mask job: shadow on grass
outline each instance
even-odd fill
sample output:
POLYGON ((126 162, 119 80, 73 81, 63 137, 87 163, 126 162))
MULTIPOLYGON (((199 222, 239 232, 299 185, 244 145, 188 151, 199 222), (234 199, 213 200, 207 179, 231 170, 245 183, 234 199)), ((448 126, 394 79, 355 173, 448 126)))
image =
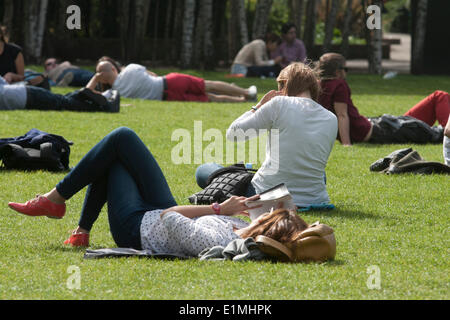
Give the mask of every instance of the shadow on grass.
POLYGON ((382 218, 377 215, 373 214, 355 210, 342 209, 336 208, 335 210, 327 211, 315 211, 303 212, 299 215, 309 217, 317 217, 321 218, 328 217, 339 217, 351 219, 368 219, 375 220, 380 219, 382 218))

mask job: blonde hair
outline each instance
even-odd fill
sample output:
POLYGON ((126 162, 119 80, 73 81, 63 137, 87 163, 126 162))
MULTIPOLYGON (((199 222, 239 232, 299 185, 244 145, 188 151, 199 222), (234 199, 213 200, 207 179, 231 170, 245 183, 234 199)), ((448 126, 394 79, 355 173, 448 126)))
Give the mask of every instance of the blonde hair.
POLYGON ((300 233, 309 227, 307 223, 297 215, 296 211, 291 211, 284 209, 278 209, 261 218, 258 223, 252 226, 241 234, 242 239, 251 237, 255 239, 257 236, 262 235, 282 243, 287 244, 295 243, 299 239, 300 233))
POLYGON ((314 101, 318 101, 319 97, 321 91, 319 82, 319 78, 316 71, 307 65, 302 63, 292 63, 281 71, 277 79, 279 91, 283 91, 284 94, 288 96, 296 96, 303 92, 309 91, 311 97, 314 101))

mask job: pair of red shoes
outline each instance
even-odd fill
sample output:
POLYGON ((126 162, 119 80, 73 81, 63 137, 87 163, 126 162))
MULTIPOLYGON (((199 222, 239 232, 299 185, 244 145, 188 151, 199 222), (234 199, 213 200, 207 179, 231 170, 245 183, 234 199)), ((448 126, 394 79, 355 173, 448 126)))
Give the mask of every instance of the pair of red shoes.
MULTIPOLYGON (((66 204, 57 204, 52 202, 44 196, 37 196, 36 198, 26 202, 22 204, 20 203, 14 203, 10 202, 8 205, 10 208, 18 212, 26 215, 35 217, 40 216, 46 216, 53 219, 61 219, 64 217, 66 210, 66 204)), ((81 233, 75 233, 70 236, 63 244, 69 244, 75 247, 85 247, 89 246, 89 234, 81 233)))

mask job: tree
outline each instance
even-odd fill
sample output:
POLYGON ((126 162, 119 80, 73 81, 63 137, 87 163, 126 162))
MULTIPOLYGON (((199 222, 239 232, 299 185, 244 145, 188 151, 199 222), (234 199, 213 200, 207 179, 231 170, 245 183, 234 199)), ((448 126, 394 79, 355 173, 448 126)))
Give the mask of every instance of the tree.
POLYGON ((120 10, 121 14, 119 18, 120 28, 120 35, 122 46, 122 57, 126 62, 135 61, 140 61, 141 56, 142 42, 144 41, 149 13, 150 1, 146 0, 120 0, 120 10))
POLYGON ((411 71, 414 74, 419 74, 423 72, 424 58, 424 49, 426 30, 427 10, 428 4, 428 0, 418 0, 417 4, 416 15, 416 19, 414 31, 414 38, 412 46, 412 50, 411 71))
POLYGON ((336 17, 338 12, 339 6, 339 1, 337 0, 332 0, 330 9, 326 19, 325 30, 325 36, 323 46, 322 53, 326 53, 330 51, 334 34, 334 29, 336 21, 336 17))
POLYGON ((196 0, 185 0, 184 3, 183 26, 182 38, 181 47, 181 68, 188 68, 191 66, 193 53, 193 41, 195 21, 195 14, 196 0))
POLYGON ((28 62, 36 63, 40 62, 45 31, 47 9, 48 7, 48 0, 35 0, 27 3, 25 7, 26 26, 25 31, 25 56, 28 62))
MULTIPOLYGON (((367 32, 368 55, 369 69, 369 73, 378 74, 382 74, 382 46, 381 9, 383 5, 383 0, 373 0, 372 3, 374 5, 378 8, 379 12, 378 11, 380 22, 379 20, 379 25, 371 30, 368 27, 366 28, 367 32)), ((374 15, 378 14, 375 11, 374 15)))
POLYGON ((258 0, 255 10, 255 15, 253 23, 252 35, 252 39, 264 38, 266 34, 270 14, 273 2, 273 0, 258 0))
POLYGON ((352 12, 353 0, 347 0, 345 12, 344 17, 343 27, 342 34, 341 53, 344 57, 348 57, 349 45, 349 39, 350 31, 352 16, 352 12))
POLYGON ((289 19, 296 25, 297 33, 297 38, 301 38, 302 25, 303 19, 304 9, 304 0, 289 0, 289 19))
POLYGON ((303 39, 309 56, 311 56, 314 48, 316 33, 316 24, 317 8, 318 0, 308 0, 306 7, 306 14, 305 27, 303 39))
POLYGON ((234 57, 240 49, 243 46, 248 43, 248 32, 246 15, 245 0, 230 0, 230 19, 228 25, 229 32, 228 36, 229 48, 229 56, 234 57))
POLYGON ((5 27, 7 28, 8 32, 11 32, 13 24, 14 9, 14 5, 13 0, 5 0, 4 3, 4 13, 2 22, 5 27))
POLYGON ((196 29, 195 33, 194 54, 194 66, 202 66, 203 68, 212 69, 214 65, 213 56, 214 58, 214 50, 212 40, 212 31, 213 0, 199 0, 199 12, 198 16, 196 29))

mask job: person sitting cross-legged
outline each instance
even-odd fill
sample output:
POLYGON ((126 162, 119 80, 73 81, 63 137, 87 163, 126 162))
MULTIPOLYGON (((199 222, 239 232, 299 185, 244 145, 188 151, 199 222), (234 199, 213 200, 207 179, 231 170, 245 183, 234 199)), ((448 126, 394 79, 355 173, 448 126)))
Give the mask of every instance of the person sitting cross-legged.
POLYGON ((86 87, 92 90, 97 90, 97 85, 104 85, 118 91, 122 97, 150 100, 183 101, 208 102, 236 102, 255 101, 257 97, 257 89, 254 85, 248 89, 244 89, 232 84, 220 81, 211 81, 185 74, 175 73, 171 73, 165 76, 158 76, 141 65, 135 64, 131 64, 119 70, 117 66, 109 60, 104 57, 98 64, 96 68, 97 73, 86 87))

